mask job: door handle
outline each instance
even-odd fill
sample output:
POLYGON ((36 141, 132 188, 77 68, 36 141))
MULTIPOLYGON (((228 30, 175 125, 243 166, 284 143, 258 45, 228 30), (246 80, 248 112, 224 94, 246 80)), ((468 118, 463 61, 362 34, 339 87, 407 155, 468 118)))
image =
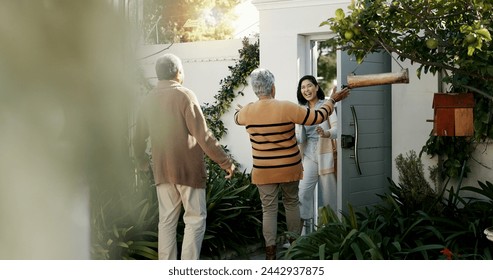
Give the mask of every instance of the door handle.
POLYGON ((363 175, 362 174, 359 162, 358 143, 359 145, 359 135, 358 122, 357 115, 355 109, 353 105, 350 106, 352 112, 354 123, 355 131, 354 142, 354 146, 353 148, 354 152, 354 156, 350 156, 354 158, 358 174, 361 175, 363 175))

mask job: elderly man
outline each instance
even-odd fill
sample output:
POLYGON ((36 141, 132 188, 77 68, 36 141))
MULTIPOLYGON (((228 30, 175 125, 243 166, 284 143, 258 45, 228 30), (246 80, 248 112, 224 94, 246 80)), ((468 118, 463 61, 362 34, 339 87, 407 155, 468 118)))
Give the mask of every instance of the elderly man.
POLYGON ((237 111, 234 116, 236 124, 245 126, 250 138, 253 160, 252 183, 257 185, 263 209, 263 232, 266 248, 266 259, 271 260, 276 259, 277 216, 278 212, 278 195, 281 190, 286 214, 288 231, 293 232, 298 236, 301 232, 301 224, 298 194, 298 188, 299 182, 303 175, 302 161, 295 135, 295 124, 319 124, 328 119, 329 115, 333 112, 335 103, 347 97, 349 93, 349 89, 344 89, 338 92, 334 92, 331 96, 319 109, 315 110, 287 101, 280 101, 275 99, 275 77, 268 69, 256 69, 250 74, 252 88, 259 100, 249 104, 237 111))
POLYGON ((181 61, 178 57, 172 54, 166 54, 156 61, 156 73, 159 80, 155 88, 143 101, 137 119, 136 129, 133 141, 133 147, 138 166, 142 170, 149 169, 149 161, 145 158, 146 140, 150 135, 154 176, 159 204, 158 249, 159 259, 177 259, 176 231, 182 205, 184 209, 184 218, 185 227, 181 255, 181 259, 195 260, 199 258, 206 225, 206 174, 204 158, 204 153, 223 168, 227 173, 226 178, 230 178, 233 174, 235 166, 214 137, 208 128, 200 106, 194 93, 183 86, 184 73, 181 61))

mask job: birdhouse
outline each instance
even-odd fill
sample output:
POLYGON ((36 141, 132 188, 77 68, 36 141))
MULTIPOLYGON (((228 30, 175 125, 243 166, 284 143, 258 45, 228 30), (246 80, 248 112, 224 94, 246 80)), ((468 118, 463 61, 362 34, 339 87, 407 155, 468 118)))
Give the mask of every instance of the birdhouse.
POLYGON ((474 98, 472 93, 449 94, 445 93, 435 93, 433 98, 434 118, 434 127, 433 132, 435 136, 472 136, 474 132, 473 119, 474 98))

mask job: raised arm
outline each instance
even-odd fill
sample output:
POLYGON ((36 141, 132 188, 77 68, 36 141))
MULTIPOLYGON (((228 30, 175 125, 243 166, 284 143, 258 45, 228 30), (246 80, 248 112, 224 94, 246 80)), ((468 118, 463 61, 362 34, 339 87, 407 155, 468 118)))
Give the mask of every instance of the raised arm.
POLYGON ((345 98, 349 95, 349 88, 345 88, 339 91, 333 91, 330 97, 324 103, 319 109, 315 110, 307 108, 303 106, 299 106, 298 112, 292 122, 299 124, 304 125, 314 125, 319 124, 328 119, 333 112, 335 103, 345 98))

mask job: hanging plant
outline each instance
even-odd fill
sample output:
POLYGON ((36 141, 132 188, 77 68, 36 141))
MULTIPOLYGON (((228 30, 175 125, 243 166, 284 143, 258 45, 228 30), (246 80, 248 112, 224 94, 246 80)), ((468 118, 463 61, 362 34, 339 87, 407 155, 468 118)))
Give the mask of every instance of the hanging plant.
POLYGON ((249 39, 245 37, 243 40, 243 48, 239 50, 240 58, 234 66, 230 66, 228 67, 231 73, 230 75, 220 81, 221 88, 215 96, 214 95, 215 100, 213 104, 206 103, 202 107, 206 121, 213 134, 218 140, 222 138, 227 131, 227 129, 221 119, 222 115, 229 110, 234 99, 239 95, 244 96, 243 90, 247 84, 247 78, 252 71, 258 67, 259 63, 259 43, 258 39, 252 44, 249 39))

